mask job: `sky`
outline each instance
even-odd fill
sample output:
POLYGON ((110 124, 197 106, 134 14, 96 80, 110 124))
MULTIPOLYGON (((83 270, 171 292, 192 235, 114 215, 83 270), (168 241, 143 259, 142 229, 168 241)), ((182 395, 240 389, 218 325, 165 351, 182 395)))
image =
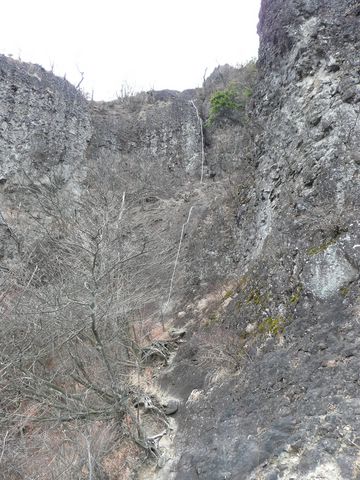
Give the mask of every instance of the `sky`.
POLYGON ((81 88, 96 100, 111 100, 124 93, 153 89, 168 89, 181 90, 201 86, 204 75, 208 76, 216 66, 227 63, 237 65, 257 56, 258 42, 256 30, 260 0, 91 0, 1 0, 0 52, 28 62, 37 63, 60 76, 64 76, 76 86, 83 76, 81 88))

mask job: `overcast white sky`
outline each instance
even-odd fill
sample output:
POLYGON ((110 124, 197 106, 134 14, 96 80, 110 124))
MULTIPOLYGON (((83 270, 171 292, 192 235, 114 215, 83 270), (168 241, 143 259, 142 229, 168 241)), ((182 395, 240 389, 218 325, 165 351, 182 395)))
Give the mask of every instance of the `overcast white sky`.
POLYGON ((0 53, 11 54, 16 58, 40 64, 49 70, 53 64, 55 73, 62 76, 66 73, 66 77, 75 84, 81 79, 80 72, 84 72, 85 79, 82 85, 87 92, 94 92, 94 99, 114 99, 125 84, 136 90, 161 89, 167 88, 180 90, 200 86, 206 69, 208 74, 219 64, 229 63, 235 65, 257 56, 258 41, 256 29, 260 0, 147 0, 1 0, 0 53))

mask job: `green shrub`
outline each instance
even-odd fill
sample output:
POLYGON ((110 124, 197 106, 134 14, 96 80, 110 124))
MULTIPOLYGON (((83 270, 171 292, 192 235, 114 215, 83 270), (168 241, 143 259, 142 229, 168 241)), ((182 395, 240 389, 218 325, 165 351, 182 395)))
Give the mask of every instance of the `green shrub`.
MULTIPOLYGON (((213 124, 216 119, 220 116, 226 116, 230 113, 236 111, 242 111, 245 107, 245 101, 239 98, 239 93, 233 84, 229 86, 229 87, 223 90, 216 91, 211 97, 210 102, 210 113, 207 122, 208 126, 209 125, 213 124)), ((250 89, 246 88, 246 98, 249 98, 251 95, 250 89)))
POLYGON ((223 118, 227 118, 237 122, 243 118, 239 113, 245 110, 246 105, 253 93, 253 87, 255 86, 257 75, 257 68, 255 60, 251 60, 243 65, 237 67, 231 77, 226 80, 224 78, 223 81, 224 89, 215 91, 210 98, 210 103, 209 116, 206 125, 210 126, 217 120, 223 118))

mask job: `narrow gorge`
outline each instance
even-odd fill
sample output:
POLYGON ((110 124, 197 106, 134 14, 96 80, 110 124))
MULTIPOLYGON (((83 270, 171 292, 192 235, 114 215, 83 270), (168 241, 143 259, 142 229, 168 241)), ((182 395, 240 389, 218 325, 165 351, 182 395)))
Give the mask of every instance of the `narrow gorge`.
POLYGON ((199 88, 182 92, 167 90, 145 92, 108 102, 90 102, 76 87, 35 65, 0 56, 0 297, 1 327, 0 384, 0 480, 26 480, 360 480, 360 232, 359 228, 360 130, 360 2, 347 0, 262 0, 258 28, 260 45, 258 61, 239 67, 219 66, 199 88))

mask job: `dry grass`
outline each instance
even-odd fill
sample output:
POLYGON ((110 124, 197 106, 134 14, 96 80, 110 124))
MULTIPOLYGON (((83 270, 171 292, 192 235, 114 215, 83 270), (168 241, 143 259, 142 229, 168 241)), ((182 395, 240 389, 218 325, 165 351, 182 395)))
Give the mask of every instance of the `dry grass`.
POLYGON ((104 458, 102 463, 104 470, 108 476, 108 480, 130 480, 136 469, 142 452, 140 451, 139 447, 128 441, 125 441, 104 458))
POLYGON ((1 464, 0 480, 18 479, 45 480, 66 480, 98 478, 123 479, 122 473, 127 465, 133 470, 140 455, 140 450, 129 442, 121 441, 116 427, 102 422, 94 422, 89 425, 79 424, 75 426, 69 426, 59 425, 55 428, 45 429, 39 426, 24 434, 19 438, 13 438, 5 448, 1 464), (115 466, 114 459, 118 457, 121 451, 122 462, 115 466), (90 472, 94 475, 92 478, 90 472))

